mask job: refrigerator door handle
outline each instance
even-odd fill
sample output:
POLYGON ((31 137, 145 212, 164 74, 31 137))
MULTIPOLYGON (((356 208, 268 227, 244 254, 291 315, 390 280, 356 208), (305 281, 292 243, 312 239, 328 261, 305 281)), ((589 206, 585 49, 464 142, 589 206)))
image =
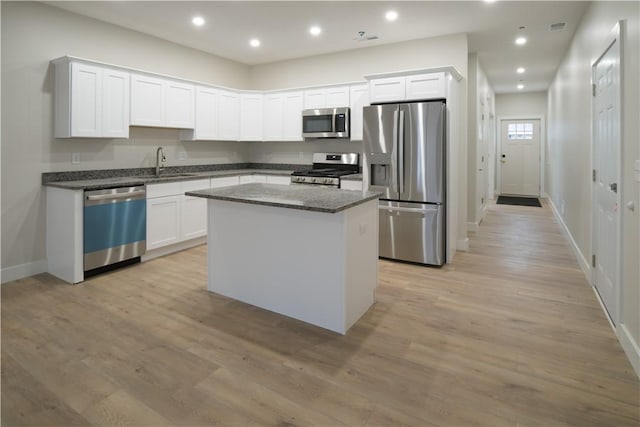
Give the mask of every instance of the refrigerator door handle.
POLYGON ((399 191, 401 194, 404 193, 404 116, 405 112, 401 110, 399 114, 400 119, 399 122, 398 151, 399 149, 398 162, 398 175, 399 191))
MULTIPOLYGON (((397 108, 394 112, 393 125, 393 139, 392 160, 392 164, 397 166, 398 162, 397 161, 399 141, 398 138, 398 112, 397 108)), ((396 176, 392 176, 392 178, 395 182, 393 183, 394 191, 399 192, 398 182, 397 179, 397 174, 396 176)))
POLYGON ((416 213, 424 215, 430 211, 437 210, 437 208, 415 208, 399 207, 379 206, 379 210, 385 210, 389 212, 397 212, 416 213))

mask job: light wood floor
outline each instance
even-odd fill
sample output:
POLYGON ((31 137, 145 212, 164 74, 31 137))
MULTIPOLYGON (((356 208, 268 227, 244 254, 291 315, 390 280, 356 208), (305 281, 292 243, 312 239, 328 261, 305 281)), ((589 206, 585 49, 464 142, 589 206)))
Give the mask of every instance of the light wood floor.
POLYGON ((66 285, 46 274, 2 285, 2 426, 34 425, 227 426, 399 426, 640 426, 640 385, 548 207, 492 206, 479 232, 471 237, 471 252, 458 254, 451 265, 438 269, 381 261, 377 302, 345 337, 206 292, 205 246, 97 277, 76 286, 66 285))

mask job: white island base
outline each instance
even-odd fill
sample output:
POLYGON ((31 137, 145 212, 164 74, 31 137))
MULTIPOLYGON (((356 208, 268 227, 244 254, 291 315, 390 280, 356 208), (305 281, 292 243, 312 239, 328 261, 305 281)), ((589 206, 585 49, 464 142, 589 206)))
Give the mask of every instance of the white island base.
POLYGON ((374 302, 377 279, 378 239, 378 199, 371 200, 335 213, 330 213, 209 199, 208 204, 208 290, 247 303, 343 334, 363 315, 374 302))

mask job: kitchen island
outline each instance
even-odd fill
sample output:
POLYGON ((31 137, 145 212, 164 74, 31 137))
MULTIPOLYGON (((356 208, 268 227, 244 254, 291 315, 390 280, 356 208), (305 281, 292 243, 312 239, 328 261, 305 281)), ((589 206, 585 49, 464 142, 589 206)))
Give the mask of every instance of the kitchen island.
POLYGON ((208 290, 235 299, 343 334, 373 305, 377 283, 378 235, 378 193, 343 190, 319 186, 297 185, 247 184, 185 193, 189 196, 208 198, 208 290))

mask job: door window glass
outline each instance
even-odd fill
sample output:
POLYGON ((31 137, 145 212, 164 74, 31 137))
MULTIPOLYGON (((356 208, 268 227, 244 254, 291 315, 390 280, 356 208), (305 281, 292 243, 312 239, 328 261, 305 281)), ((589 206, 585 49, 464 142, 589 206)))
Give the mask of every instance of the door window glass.
POLYGON ((529 140, 533 139, 533 123, 508 123, 507 136, 509 140, 529 140))

